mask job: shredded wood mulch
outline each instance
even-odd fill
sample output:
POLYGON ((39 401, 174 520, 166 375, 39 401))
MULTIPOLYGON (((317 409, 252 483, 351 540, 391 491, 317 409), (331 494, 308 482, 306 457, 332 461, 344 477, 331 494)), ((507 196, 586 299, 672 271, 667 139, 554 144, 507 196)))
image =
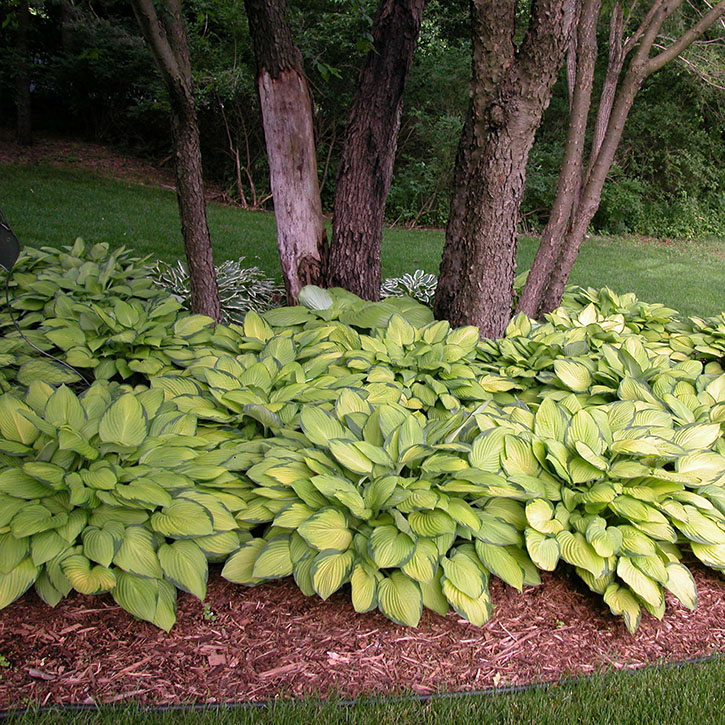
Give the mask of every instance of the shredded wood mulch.
POLYGON ((0 709, 31 705, 104 704, 132 701, 147 705, 258 701, 303 696, 353 696, 466 691, 550 681, 612 669, 635 668, 654 663, 700 657, 725 652, 725 583, 712 572, 693 566, 699 593, 698 609, 691 613, 668 595, 668 610, 662 622, 645 614, 637 634, 629 635, 620 619, 612 617, 602 600, 567 575, 545 575, 542 586, 525 589, 523 595, 493 579, 490 587, 496 610, 487 625, 478 629, 451 612, 446 618, 426 611, 417 630, 398 626, 377 613, 355 614, 344 589, 326 601, 302 595, 290 579, 249 588, 228 583, 215 572, 211 574, 206 607, 190 595, 180 594, 178 623, 168 634, 127 614, 108 597, 71 596, 52 610, 31 592, 0 613, 0 652, 11 664, 0 672, 0 709))

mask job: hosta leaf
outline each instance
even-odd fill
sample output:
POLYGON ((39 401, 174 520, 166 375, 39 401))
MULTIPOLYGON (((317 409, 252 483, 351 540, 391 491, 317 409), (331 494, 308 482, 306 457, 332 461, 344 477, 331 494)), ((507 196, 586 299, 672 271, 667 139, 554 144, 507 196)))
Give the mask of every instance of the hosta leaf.
POLYGON ((644 556, 634 557, 630 559, 631 563, 644 574, 656 582, 664 585, 668 579, 668 575, 666 570, 665 565, 659 555, 653 556, 644 556))
POLYGON ((287 506, 277 515, 273 521, 273 525, 284 528, 296 529, 315 513, 315 509, 310 508, 301 502, 296 502, 287 506))
POLYGON ((397 527, 385 525, 376 527, 371 534, 368 545, 369 555, 378 567, 383 568, 399 567, 405 564, 413 555, 415 551, 415 543, 411 537, 399 531, 397 527))
POLYGON ((117 485, 114 490, 114 494, 121 500, 136 504, 140 504, 146 508, 153 509, 160 507, 168 506, 172 503, 172 499, 169 493, 163 488, 149 479, 145 478, 137 478, 130 483, 125 485, 117 485))
POLYGON ((398 482, 398 476, 386 476, 382 478, 377 478, 365 486, 363 494, 363 498, 367 506, 371 509, 375 510, 384 506, 395 490, 398 482))
POLYGON ((597 454, 601 453, 603 449, 603 438, 599 428, 590 413, 585 410, 579 410, 572 418, 566 432, 566 444, 573 448, 576 442, 581 442, 597 454))
POLYGON ((575 392, 586 392, 593 381, 589 370, 584 364, 574 361, 562 359, 557 359, 554 363, 554 369, 557 376, 564 386, 575 392))
POLYGON ((456 588, 475 600, 487 589, 487 579, 486 575, 474 560, 456 550, 449 556, 441 558, 441 565, 446 579, 450 581, 456 588))
POLYGON ((123 540, 114 557, 113 563, 128 573, 135 574, 145 577, 161 578, 162 573, 156 552, 153 545, 153 533, 140 526, 130 526, 126 528, 123 540))
POLYGON ((400 572, 396 571, 379 582, 377 592, 379 609, 387 617, 398 624, 414 627, 418 625, 422 612, 422 597, 419 585, 400 572))
POLYGON ((664 585, 683 605, 689 609, 694 610, 697 604, 697 591, 695 583, 691 573, 686 567, 676 562, 670 562, 666 564, 666 569, 668 577, 664 585))
POLYGON ((597 516, 593 518, 587 527, 585 534, 587 541, 591 544, 598 555, 604 558, 607 558, 618 553, 622 544, 622 535, 620 530, 616 527, 608 527, 605 519, 597 516))
POLYGON ((293 566, 290 555, 289 542, 289 536, 285 536, 273 537, 258 554, 252 573, 254 577, 259 579, 272 578, 282 578, 293 573, 293 566))
POLYGON ((236 583, 247 585, 253 585, 259 583, 261 579, 254 577, 253 572, 258 555, 267 544, 266 540, 259 538, 254 538, 243 545, 234 553, 228 558, 221 572, 223 578, 236 583))
POLYGON ((352 540, 352 534, 348 527, 345 515, 339 510, 332 508, 324 508, 315 513, 299 526, 298 532, 310 546, 320 551, 329 549, 340 552, 345 551, 349 546, 352 540))
POLYGON ((499 428, 495 428, 480 434, 473 442, 469 460, 472 467, 495 473, 500 470, 500 460, 504 450, 505 431, 499 428))
POLYGON ((112 590, 116 584, 116 576, 112 570, 104 566, 91 566, 89 559, 82 555, 76 554, 65 558, 61 564, 62 570, 78 593, 87 594, 96 594, 112 590))
POLYGON ((655 608, 659 606, 663 596, 662 587, 634 566, 631 559, 627 557, 620 556, 617 563, 617 575, 643 600, 655 608))
POLYGON ((16 376, 18 382, 23 385, 27 386, 34 381, 42 380, 53 385, 58 385, 66 383, 74 383, 80 380, 80 376, 76 373, 49 360, 37 359, 33 359, 23 364, 19 369, 16 376))
POLYGON ((8 532, 0 535, 0 573, 7 574, 25 559, 29 551, 30 539, 28 536, 20 538, 16 538, 13 534, 8 532))
POLYGON ((555 440, 563 440, 567 425, 567 418, 555 401, 550 398, 545 398, 541 403, 535 415, 534 428, 536 435, 542 438, 547 438, 555 440))
POLYGON ((334 439, 341 439, 351 437, 346 432, 342 425, 333 417, 318 407, 308 406, 304 406, 300 414, 300 423, 303 431, 309 440, 314 444, 322 447, 327 448, 330 441, 334 439))
POLYGON ((196 543, 209 560, 214 562, 222 560, 226 555, 230 554, 238 549, 240 541, 237 533, 233 531, 228 531, 212 535, 199 537, 194 537, 193 541, 196 543))
POLYGON ((442 593, 454 609, 458 613, 472 624, 476 626, 482 626, 487 622, 491 615, 492 611, 492 606, 490 596, 487 590, 482 591, 477 597, 471 597, 459 589, 445 576, 442 581, 442 593))
POLYGON ((201 600, 205 599, 208 570, 206 557, 197 544, 189 540, 182 540, 167 544, 162 544, 157 553, 164 577, 178 588, 195 596, 201 600))
POLYGON ((715 423, 713 424, 694 424, 684 426, 676 430, 673 441, 687 450, 694 450, 710 448, 721 435, 721 429, 719 424, 715 423))
POLYGON ((77 397, 69 388, 63 385, 54 392, 47 401, 44 414, 45 419, 52 425, 59 429, 62 425, 67 425, 76 430, 81 430, 88 419, 77 397))
POLYGON ((547 571, 552 571, 555 569, 560 557, 560 549, 559 544, 556 538, 546 536, 533 529, 527 528, 525 532, 525 540, 528 553, 534 563, 540 569, 547 571))
POLYGON ((35 581, 40 571, 40 569, 34 565, 30 557, 26 557, 20 563, 7 573, 0 573, 0 609, 4 608, 22 595, 35 581))
POLYGON ((45 506, 38 504, 28 504, 15 515, 10 524, 11 532, 18 538, 24 537, 54 528, 68 520, 60 521, 45 506))
MULTIPOLYGON (((34 479, 19 468, 12 467, 5 470, 0 473, 0 491, 8 494, 13 497, 30 500, 41 498, 52 494, 53 490, 50 486, 34 479)), ((8 503, 13 504, 10 500, 8 503)))
POLYGON ((324 600, 346 583, 350 577, 355 560, 355 555, 353 551, 349 550, 344 552, 321 551, 315 558, 311 567, 311 581, 315 592, 324 600))
POLYGON ((65 595, 54 587, 46 571, 44 569, 37 578, 35 582, 35 590, 39 597, 47 604, 52 607, 54 607, 63 599, 65 595))
POLYGON ((522 539, 518 530, 513 526, 487 513, 480 513, 481 527, 475 534, 476 538, 491 544, 498 545, 521 545, 522 539))
POLYGON ((526 503, 525 512, 527 521, 530 526, 541 534, 555 534, 563 529, 562 524, 554 518, 554 506, 548 501, 544 499, 534 499, 526 503))
POLYGON ((198 536, 206 536, 214 533, 213 520, 207 509, 195 502, 182 498, 177 498, 160 511, 155 513, 151 516, 150 523, 152 529, 166 536, 173 538, 188 538, 198 536))
POLYGON ((607 563, 605 559, 597 554, 593 548, 586 540, 583 535, 577 532, 572 534, 571 532, 565 530, 560 532, 556 535, 556 539, 559 545, 561 558, 573 565, 589 571, 596 578, 603 576, 607 570, 607 563))
POLYGON ((338 462, 345 467, 354 472, 360 474, 368 474, 372 472, 374 463, 356 447, 353 443, 336 440, 329 442, 329 450, 338 462))
POLYGON ((100 529, 94 526, 87 526, 82 533, 83 547, 83 553, 89 559, 103 566, 109 567, 122 541, 123 534, 119 535, 113 529, 109 528, 100 529))
POLYGON ((422 583, 431 581, 436 573, 440 557, 436 544, 429 539, 419 538, 416 542, 415 550, 412 556, 402 567, 402 571, 412 579, 422 583))
POLYGON ((27 405, 8 394, 0 395, 0 437, 25 445, 31 445, 37 438, 40 432, 27 418, 22 415, 22 411, 33 412, 27 405))
POLYGON ((636 599, 632 593, 626 588, 612 582, 607 588, 604 593, 603 598, 605 602, 610 608, 613 614, 623 616, 626 626, 630 633, 634 633, 638 627, 641 617, 641 611, 636 599))
POLYGON ((434 537, 443 534, 453 534, 456 529, 456 522, 446 512, 439 510, 431 510, 427 511, 413 511, 408 516, 408 520, 410 527, 415 534, 426 537, 434 537))
POLYGON ((475 531, 479 529, 481 524, 480 520, 472 507, 465 501, 461 498, 455 497, 451 497, 448 503, 447 513, 459 524, 467 527, 475 531))
POLYGON ((99 427, 99 437, 103 442, 110 443, 125 447, 133 447, 138 446, 145 440, 147 433, 147 422, 143 408, 134 395, 127 393, 114 402, 101 419, 99 427))
MULTIPOLYGON (((55 557, 64 552, 69 548, 69 543, 54 531, 45 531, 32 536, 30 542, 30 547, 31 555, 34 565, 41 566, 55 557)), ((0 552, 4 549, 0 546, 0 552)))
POLYGON ((367 571, 363 565, 358 563, 354 567, 353 571, 350 578, 351 588, 351 597, 353 606, 356 612, 361 613, 370 611, 378 606, 377 591, 377 579, 367 571))
POLYGON ((145 578, 117 570, 116 574, 117 584, 111 591, 114 600, 124 609, 140 619, 149 621, 166 631, 170 630, 176 619, 176 591, 172 584, 159 579, 145 578))
POLYGON ((519 591, 522 591, 524 580, 524 572, 516 560, 503 547, 492 545, 482 541, 478 540, 475 543, 475 550, 484 566, 492 573, 519 591))

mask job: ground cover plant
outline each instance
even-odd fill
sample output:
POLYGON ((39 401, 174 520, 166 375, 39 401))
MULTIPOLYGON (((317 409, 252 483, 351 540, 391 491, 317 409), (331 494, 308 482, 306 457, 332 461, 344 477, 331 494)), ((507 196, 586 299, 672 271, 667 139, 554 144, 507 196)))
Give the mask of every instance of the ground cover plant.
POLYGON ((225 579, 245 585, 292 575, 303 593, 326 598, 348 583, 356 611, 377 608, 395 622, 416 626, 424 606, 442 614, 452 608, 473 624, 483 624, 492 613, 489 580, 494 575, 516 589, 539 582, 539 573, 566 564, 634 631, 643 609, 662 618, 666 589, 688 607, 696 606, 695 582, 681 559, 686 551, 713 569, 725 570, 725 372, 725 317, 682 319, 673 310, 605 290, 572 288, 562 307, 540 324, 517 315, 500 341, 479 341, 477 330, 433 321, 430 309, 406 296, 369 304, 342 290, 305 289, 299 307, 247 313, 241 325, 213 326, 210 319, 190 314, 143 275, 143 264, 128 253, 77 242, 73 248, 28 251, 18 264, 13 305, 20 329, 38 346, 78 367, 90 384, 36 356, 3 315, 0 480, 2 503, 0 605, 7 606, 31 586, 52 606, 73 589, 86 594, 109 592, 124 609, 167 630, 174 624, 177 587, 203 599, 209 562, 221 562, 225 579))

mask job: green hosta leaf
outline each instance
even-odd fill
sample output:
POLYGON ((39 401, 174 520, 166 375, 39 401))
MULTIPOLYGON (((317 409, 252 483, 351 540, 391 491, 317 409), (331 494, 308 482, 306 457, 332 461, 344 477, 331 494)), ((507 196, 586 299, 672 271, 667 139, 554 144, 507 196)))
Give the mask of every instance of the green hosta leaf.
POLYGON ((312 583, 312 572, 313 558, 307 557, 294 563, 294 569, 293 573, 295 582, 302 593, 306 596, 312 596, 316 593, 312 583))
POLYGON ((176 619, 176 591, 173 585, 160 579, 146 578, 117 570, 116 574, 117 584, 111 591, 114 600, 124 609, 140 619, 149 621, 166 631, 170 630, 176 619))
POLYGON ((441 564, 445 577, 454 587, 473 599, 477 599, 487 588, 487 577, 481 568, 473 559, 459 551, 454 551, 450 556, 441 558, 441 564))
MULTIPOLYGON (((41 566, 55 557, 64 552, 69 548, 69 542, 52 530, 36 534, 31 537, 30 549, 33 562, 35 566, 41 566)), ((4 555, 4 548, 0 543, 0 556, 4 555)))
POLYGON ((124 538, 113 559, 113 563, 128 573, 151 578, 162 578, 162 573, 156 552, 153 545, 153 533, 140 526, 129 526, 125 531, 124 538))
POLYGON ((630 561, 634 566, 651 579, 660 584, 665 584, 668 578, 668 576, 665 565, 659 555, 653 556, 645 556, 633 557, 630 561))
POLYGON ((360 474, 368 474, 372 472, 374 463, 365 455, 352 443, 336 440, 329 443, 329 450, 338 462, 345 467, 354 472, 360 474))
POLYGON ((402 567, 402 571, 411 578, 421 583, 425 583, 431 581, 435 575, 438 568, 440 557, 437 546, 431 539, 420 538, 416 541, 415 550, 412 556, 402 567))
POLYGON ((373 510, 379 509, 383 507, 393 494, 396 489, 399 478, 396 476, 386 476, 382 478, 377 478, 365 486, 363 494, 363 498, 367 506, 373 510))
POLYGON ((475 549, 481 561, 487 569, 505 582, 519 591, 522 591, 524 580, 524 573, 521 567, 515 558, 503 547, 492 545, 482 541, 478 540, 475 543, 475 549))
POLYGON ((215 562, 223 560, 225 557, 238 549, 240 541, 238 534, 233 531, 228 531, 212 535, 200 537, 194 537, 193 541, 197 544, 209 560, 215 562))
POLYGON ((419 585, 400 572, 396 571, 379 582, 377 592, 379 609, 387 617, 398 624, 414 627, 418 625, 422 612, 422 597, 419 585))
POLYGON ((638 627, 641 617, 641 611, 636 599, 632 593, 626 588, 622 587, 616 583, 612 583, 606 589, 603 596, 605 602, 610 608, 613 614, 623 616, 626 626, 630 633, 634 633, 638 627))
POLYGON ((274 335, 271 328, 259 315, 256 311, 251 310, 245 315, 243 328, 245 336, 264 342, 274 335))
POLYGON ((0 396, 0 437, 25 445, 31 445, 37 438, 40 432, 22 413, 24 411, 33 412, 27 405, 8 394, 0 396))
POLYGON ((322 551, 315 558, 311 567, 311 579, 314 590, 323 600, 327 598, 349 580, 355 561, 355 555, 353 551, 349 550, 341 553, 337 552, 322 551))
POLYGON ((39 597, 47 604, 52 607, 54 607, 63 599, 65 595, 54 587, 46 571, 42 570, 35 582, 35 590, 39 597))
POLYGON ((477 532, 481 525, 480 520, 472 507, 467 502, 460 498, 456 497, 451 497, 448 503, 447 513, 460 525, 465 526, 477 532))
POLYGON ((617 563, 617 575, 643 600, 654 607, 658 607, 662 599, 662 587, 655 582, 633 565, 632 560, 627 557, 620 556, 617 563))
POLYGON ((572 534, 571 532, 564 530, 556 534, 556 539, 559 545, 561 558, 573 565, 589 571, 596 578, 603 576, 607 571, 607 563, 605 559, 597 554, 593 547, 588 543, 583 535, 577 532, 572 534))
POLYGON ((207 509, 195 502, 182 498, 177 498, 160 511, 153 514, 150 521, 151 529, 171 538, 188 538, 198 536, 206 536, 214 533, 213 520, 207 509))
POLYGON ((689 570, 684 566, 675 562, 669 562, 666 567, 668 577, 664 585, 683 605, 689 609, 694 610, 697 604, 697 591, 693 577, 689 570))
POLYGON ((0 534, 0 573, 7 574, 25 559, 29 551, 30 538, 27 536, 21 538, 17 538, 11 533, 0 534))
POLYGON ((182 540, 167 544, 162 544, 157 553, 164 577, 178 588, 195 596, 201 600, 205 599, 208 570, 206 558, 202 550, 192 540, 182 540))
POLYGON ((349 438, 349 435, 336 419, 321 409, 313 406, 304 406, 300 414, 300 423, 303 431, 309 440, 314 444, 322 447, 327 448, 331 440, 349 438))
POLYGON ((328 549, 340 552, 345 551, 349 546, 352 540, 352 534, 348 527, 345 515, 339 510, 332 508, 324 508, 314 514, 298 527, 298 532, 310 546, 319 551, 323 551, 328 549))
POLYGON ((505 430, 499 428, 495 428, 480 434, 473 442, 469 460, 472 467, 491 472, 496 474, 500 469, 500 465, 501 457, 504 452, 504 440, 506 436, 505 430))
POLYGON ((525 532, 525 537, 526 547, 530 557, 539 569, 546 571, 552 571, 556 568, 560 555, 560 549, 559 544, 556 538, 546 536, 533 529, 527 528, 525 532))
POLYGON ((356 612, 361 613, 370 611, 378 606, 377 591, 377 578, 369 573, 362 564, 357 563, 354 568, 350 578, 351 588, 351 597, 353 606, 356 612))
POLYGON ((546 438, 556 440, 563 440, 567 425, 568 416, 565 416, 560 406, 550 398, 545 398, 541 403, 535 415, 534 428, 534 432, 541 438, 546 438))
POLYGON ((63 385, 51 395, 46 404, 44 416, 48 423, 58 428, 62 426, 67 425, 76 430, 81 430, 84 426, 87 420, 86 414, 78 399, 70 389, 63 385))
POLYGON ((30 557, 26 557, 20 563, 7 573, 0 573, 0 609, 5 607, 24 594, 27 590, 35 581, 40 571, 40 569, 34 565, 30 557))
POLYGON ((174 325, 174 335, 177 337, 188 338, 213 325, 215 321, 210 317, 199 314, 181 316, 174 325))
POLYGON ((441 581, 443 572, 439 570, 438 574, 429 582, 419 584, 421 591, 424 606, 432 611, 444 616, 450 611, 450 605, 445 595, 444 595, 441 581))
POLYGON ((397 314, 393 314, 390 319, 385 334, 385 338, 386 344, 391 345, 404 346, 413 344, 416 338, 416 329, 404 318, 397 314))
POLYGON ((554 506, 548 501, 544 499, 534 499, 526 503, 525 512, 527 521, 530 526, 541 534, 555 534, 563 529, 562 524, 554 518, 554 506))
POLYGON ((456 587, 449 579, 444 577, 442 581, 442 593, 454 609, 458 613, 472 624, 476 626, 482 626, 487 622, 491 615, 492 611, 492 606, 490 596, 487 590, 484 591, 476 597, 471 597, 456 587))
POLYGON ((125 447, 138 447, 147 437, 147 422, 143 408, 134 395, 128 393, 121 396, 106 412, 101 419, 99 427, 99 437, 103 442, 116 444, 125 447))
POLYGON ((41 380, 53 385, 60 385, 66 383, 74 383, 80 380, 79 375, 71 370, 49 360, 33 359, 23 364, 19 369, 16 376, 18 382, 22 385, 27 386, 34 381, 41 380))
POLYGON ((273 525, 284 528, 296 529, 315 513, 315 509, 310 508, 301 502, 296 502, 287 506, 277 515, 273 521, 273 525))
POLYGON ((443 534, 451 534, 455 533, 456 527, 456 522, 446 512, 439 510, 430 510, 428 511, 414 511, 409 514, 408 519, 410 527, 415 534, 426 537, 434 537, 443 534))
POLYGON ((293 571, 293 566, 290 555, 289 540, 289 536, 285 536, 273 537, 258 554, 252 573, 254 577, 259 579, 272 578, 282 578, 290 575, 293 571))
POLYGON ((411 537, 401 532, 394 526, 384 525, 375 527, 370 537, 368 547, 369 555, 378 567, 382 568, 401 567, 412 557, 415 551, 415 543, 411 537))
POLYGON ((313 310, 325 310, 330 308, 333 304, 333 300, 330 294, 326 290, 315 285, 308 285, 303 287, 298 296, 298 304, 302 305, 307 308, 313 310))
POLYGON ((592 546, 598 555, 605 558, 618 554, 622 544, 622 535, 620 530, 615 527, 607 527, 606 520, 598 516, 593 518, 587 527, 585 534, 587 540, 592 546))
POLYGON ((592 382, 592 377, 590 371, 584 364, 570 360, 558 359, 554 363, 554 369, 557 376, 564 386, 575 392, 586 392, 589 388, 592 382))
POLYGON ((222 571, 222 577, 232 582, 247 585, 255 585, 262 580, 253 576, 253 572, 256 561, 260 553, 267 544, 266 540, 259 538, 254 538, 243 545, 233 554, 228 558, 222 571))
POLYGON ((45 506, 38 504, 29 504, 17 513, 10 524, 11 532, 18 538, 24 537, 54 528, 66 521, 59 521, 45 506))
POLYGON ((116 584, 116 577, 113 571, 104 566, 91 566, 89 559, 82 555, 78 554, 64 558, 60 566, 76 591, 83 594, 96 594, 112 590, 116 584))
POLYGON ((40 481, 57 489, 62 485, 65 473, 64 468, 51 463, 36 461, 32 461, 23 464, 22 468, 23 472, 40 481))
POLYGON ((157 507, 168 506, 172 503, 172 499, 169 493, 163 488, 149 479, 145 478, 138 478, 126 485, 117 485, 114 490, 114 494, 122 501, 141 505, 146 508, 153 509, 157 507))
POLYGON ((476 538, 491 544, 507 546, 512 545, 520 546, 522 542, 521 536, 518 530, 513 526, 487 513, 480 513, 481 527, 475 534, 476 538))
POLYGON ((108 525, 102 529, 95 526, 89 526, 85 528, 82 534, 83 546, 83 553, 89 559, 103 566, 109 567, 123 539, 124 527, 120 524, 116 526, 108 525))

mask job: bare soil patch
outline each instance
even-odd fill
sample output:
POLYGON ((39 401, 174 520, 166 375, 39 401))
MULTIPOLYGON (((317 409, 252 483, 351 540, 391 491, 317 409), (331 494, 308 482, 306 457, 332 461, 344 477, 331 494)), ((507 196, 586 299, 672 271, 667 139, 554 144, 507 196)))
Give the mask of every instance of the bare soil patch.
POLYGON ((0 615, 0 652, 11 664, 0 672, 0 708, 22 707, 29 704, 52 705, 113 703, 128 700, 146 704, 258 701, 312 695, 361 696, 464 691, 548 681, 610 669, 637 668, 650 663, 685 659, 725 652, 725 583, 710 571, 693 566, 700 597, 697 610, 691 613, 668 596, 668 610, 662 622, 645 615, 636 635, 629 635, 620 619, 614 618, 600 599, 565 575, 545 575, 542 586, 526 588, 523 595, 493 579, 494 617, 482 628, 473 627, 453 612, 444 618, 426 611, 417 630, 398 626, 377 613, 355 614, 345 590, 324 601, 303 596, 290 578, 249 589, 226 582, 215 571, 210 578, 206 607, 190 595, 180 594, 178 623, 168 634, 127 614, 108 597, 71 596, 52 610, 30 592, 0 615))

